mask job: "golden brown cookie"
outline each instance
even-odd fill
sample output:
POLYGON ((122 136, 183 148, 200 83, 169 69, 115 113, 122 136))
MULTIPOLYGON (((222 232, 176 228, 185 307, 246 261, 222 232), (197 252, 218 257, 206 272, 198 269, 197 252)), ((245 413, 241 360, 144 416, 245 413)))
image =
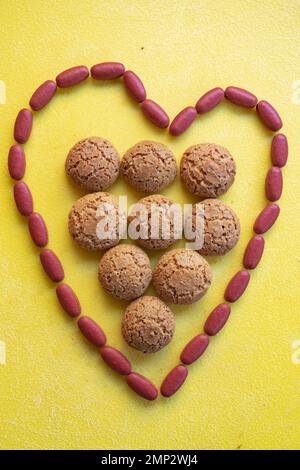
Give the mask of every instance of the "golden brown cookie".
POLYGON ((198 144, 190 147, 185 151, 181 159, 180 172, 181 179, 184 185, 189 192, 201 198, 212 198, 217 197, 225 193, 233 183, 236 172, 236 167, 235 162, 229 151, 220 145, 214 144, 198 144))
POLYGON ((175 329, 175 320, 172 311, 158 298, 150 296, 144 296, 130 303, 125 312, 122 321, 122 333, 125 340, 131 347, 146 353, 153 353, 165 347, 172 339, 175 329))
MULTIPOLYGON (((118 198, 105 192, 97 192, 85 196, 76 201, 69 214, 69 219, 68 223, 69 231, 75 241, 82 247, 88 250, 102 250, 110 248, 118 244, 121 236, 119 229, 118 198)), ((121 222, 125 222, 124 227, 125 228, 126 221, 121 222)))
POLYGON ((186 249, 173 249, 162 256, 159 260, 155 268, 153 275, 153 285, 160 298, 166 302, 177 304, 190 304, 199 300, 207 291, 211 284, 212 274, 209 264, 201 255, 194 251, 186 249))
POLYGON ((168 186, 176 178, 177 170, 176 161, 172 152, 168 147, 158 142, 150 141, 141 141, 128 150, 125 154, 121 162, 121 172, 129 184, 138 190, 147 193, 154 193, 168 186))
POLYGON ((181 238, 183 229, 175 230, 174 222, 176 219, 176 213, 180 210, 179 218, 182 219, 180 206, 176 205, 173 201, 165 196, 159 195, 150 195, 138 201, 137 205, 130 211, 128 219, 129 227, 129 234, 133 239, 132 229, 139 229, 140 231, 136 238, 138 242, 143 248, 150 249, 164 249, 173 244, 176 240, 181 238), (145 219, 143 214, 146 214, 145 219))
POLYGON ((99 263, 98 276, 100 283, 106 291, 114 297, 125 300, 132 300, 141 296, 150 284, 152 277, 152 272, 149 258, 145 252, 140 248, 134 245, 122 244, 112 248, 104 254, 99 263))
POLYGON ((235 246, 239 239, 240 233, 240 223, 238 218, 234 211, 220 200, 216 199, 207 199, 193 206, 193 222, 192 224, 194 233, 196 231, 195 220, 195 216, 197 205, 201 205, 204 210, 203 239, 203 245, 201 249, 197 250, 201 255, 224 255, 235 246))
POLYGON ((112 144, 106 139, 99 137, 90 137, 80 141, 72 147, 67 157, 65 165, 66 173, 80 186, 85 188, 89 191, 101 191, 111 186, 117 178, 119 173, 120 163, 119 154, 112 144))

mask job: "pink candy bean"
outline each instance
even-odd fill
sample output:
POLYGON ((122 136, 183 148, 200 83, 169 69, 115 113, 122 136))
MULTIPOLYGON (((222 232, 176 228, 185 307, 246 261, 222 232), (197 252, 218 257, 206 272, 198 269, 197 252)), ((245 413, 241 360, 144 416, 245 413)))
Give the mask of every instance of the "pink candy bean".
POLYGON ((180 359, 183 363, 187 365, 192 363, 197 360, 200 356, 202 356, 206 349, 209 343, 209 338, 207 335, 201 334, 195 337, 186 345, 181 354, 180 359))
POLYGON ((101 347, 105 345, 106 341, 106 336, 101 327, 95 322, 90 318, 86 316, 82 316, 78 321, 78 326, 83 335, 94 345, 97 347, 101 347))
POLYGON ((53 282, 59 282, 63 280, 64 278, 64 271, 62 265, 60 261, 53 251, 49 249, 44 249, 40 254, 40 260, 44 270, 49 277, 53 282))
POLYGON ((258 216, 254 224, 254 229, 255 233, 260 234, 262 234, 268 231, 273 225, 279 216, 280 210, 279 206, 276 204, 270 204, 264 208, 258 216))
POLYGON ((60 73, 56 78, 56 82, 58 87, 62 88, 66 88, 72 86, 73 86, 83 81, 88 78, 89 74, 89 69, 85 66, 75 66, 60 73))
POLYGON ((207 319, 204 326, 204 330, 209 336, 213 336, 217 334, 223 327, 226 323, 229 317, 231 310, 231 306, 225 303, 222 303, 217 306, 210 314, 207 319))
POLYGON ((248 91, 238 87, 230 86, 226 88, 225 92, 225 96, 228 100, 237 105, 247 108, 252 108, 256 106, 257 104, 257 97, 248 91))
POLYGON ((57 286, 56 291, 57 297, 62 307, 66 313, 72 317, 76 317, 80 315, 81 311, 81 308, 80 303, 76 295, 73 290, 69 285, 65 284, 59 284, 61 285, 57 286))
POLYGON ((147 99, 142 102, 141 107, 142 110, 145 116, 154 124, 158 127, 160 128, 164 128, 168 127, 169 123, 169 118, 167 114, 158 104, 153 101, 149 99, 147 99))
POLYGON ((263 237, 261 236, 256 235, 250 239, 245 251, 243 263, 245 268, 248 269, 255 269, 260 261, 263 254, 265 242, 263 237))
POLYGON ((224 96, 224 90, 221 88, 217 87, 207 92, 202 96, 200 97, 195 106, 196 109, 199 114, 203 114, 208 112, 214 108, 223 100, 224 96))
POLYGON ((286 136, 283 134, 278 134, 276 135, 275 135, 272 141, 271 150, 271 157, 273 165, 279 167, 284 167, 287 161, 288 155, 288 142, 286 136))
POLYGON ((266 177, 265 186, 266 196, 268 200, 273 202, 279 200, 281 196, 282 192, 283 185, 283 181, 281 169, 277 167, 273 167, 269 169, 269 170, 266 177))
POLYGON ((169 397, 176 393, 183 384, 185 381, 188 374, 188 370, 185 366, 181 365, 177 365, 174 369, 171 370, 164 380, 162 384, 160 389, 161 393, 164 397, 169 397))
POLYGON ((57 89, 57 87, 56 83, 52 80, 48 80, 43 83, 43 84, 39 86, 33 94, 31 98, 29 103, 32 109, 36 111, 40 110, 41 109, 47 105, 53 97, 57 89))
POLYGON ((36 246, 41 247, 43 247, 47 245, 48 241, 48 235, 47 228, 44 221, 42 217, 39 213, 33 212, 35 213, 31 213, 28 219, 28 225, 30 234, 32 239, 36 246))
POLYGON ((250 275, 248 271, 246 270, 241 270, 235 274, 227 286, 225 293, 225 300, 232 303, 238 300, 242 295, 246 289, 248 285, 250 279, 250 275))
POLYGON ((21 144, 26 143, 31 133, 32 127, 32 112, 28 109, 25 108, 21 110, 20 111, 17 116, 14 127, 14 137, 17 142, 21 144))
POLYGON ((16 205, 20 213, 25 216, 29 216, 32 213, 33 209, 33 202, 31 193, 29 189, 29 188, 25 182, 22 181, 20 182, 15 183, 14 188, 14 197, 16 205))
POLYGON ((124 83, 127 90, 130 95, 135 101, 140 102, 144 101, 146 98, 146 92, 143 84, 139 77, 133 72, 131 71, 126 71, 123 76, 124 83))
POLYGON ((278 113, 272 105, 266 101, 263 100, 258 103, 256 108, 259 116, 263 122, 270 130, 274 131, 278 131, 282 126, 282 121, 278 113))
POLYGON ((197 113, 196 109, 193 107, 187 107, 184 109, 175 117, 170 126, 170 133, 174 136, 178 136, 188 129, 188 127, 192 124, 196 117, 197 113))
POLYGON ((129 375, 131 371, 131 365, 127 358, 119 351, 116 349, 112 347, 108 346, 104 346, 100 348, 100 353, 103 359, 109 367, 110 367, 114 370, 122 375, 129 375))
POLYGON ((123 75, 125 71, 125 67, 122 63, 114 62, 103 62, 105 63, 101 63, 94 65, 91 69, 91 75, 94 79, 101 80, 114 79, 118 78, 123 75))
POLYGON ((21 145, 17 144, 15 144, 10 147, 8 159, 8 167, 10 175, 13 179, 18 180, 22 179, 25 173, 26 162, 25 158, 25 154, 23 149, 21 145))
POLYGON ((133 372, 128 375, 126 379, 127 383, 131 389, 135 391, 138 395, 150 401, 152 401, 156 399, 158 394, 158 392, 155 386, 145 377, 137 373, 133 372))

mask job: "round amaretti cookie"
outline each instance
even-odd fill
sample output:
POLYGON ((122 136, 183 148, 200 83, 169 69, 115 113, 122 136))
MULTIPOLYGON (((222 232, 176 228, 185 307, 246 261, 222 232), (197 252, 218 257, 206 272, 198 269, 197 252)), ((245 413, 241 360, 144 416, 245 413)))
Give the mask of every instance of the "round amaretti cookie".
POLYGON ((100 282, 104 289, 115 298, 129 301, 140 297, 145 291, 151 282, 152 276, 152 271, 149 258, 145 252, 140 248, 136 246, 127 244, 122 244, 112 248, 104 254, 99 263, 98 276, 100 282))
POLYGON ((158 142, 150 141, 141 141, 128 150, 125 154, 121 162, 121 172, 129 184, 138 190, 147 193, 154 193, 169 185, 176 178, 177 170, 176 161, 172 152, 168 147, 158 142))
POLYGON ((101 191, 111 186, 118 177, 120 165, 120 160, 118 152, 108 140, 100 137, 90 137, 80 141, 72 147, 67 157, 65 165, 66 172, 74 181, 74 182, 90 191, 101 191))
POLYGON ((120 239, 124 232, 120 233, 120 228, 125 231, 126 227, 126 216, 121 215, 122 220, 120 220, 118 198, 108 193, 102 192, 97 192, 85 196, 76 201, 69 214, 68 225, 70 233, 75 241, 82 247, 88 250, 102 250, 110 248, 118 244, 120 239))
POLYGON ((192 229, 195 234, 199 229, 196 225, 196 212, 198 204, 203 210, 204 219, 202 224, 200 224, 200 231, 198 235, 199 239, 203 240, 202 248, 196 250, 203 255, 224 255, 234 247, 239 240, 240 232, 240 223, 238 218, 234 211, 224 203, 217 199, 207 199, 194 205, 192 212, 192 229))
POLYGON ((175 321, 174 316, 169 307, 156 297, 148 296, 143 296, 131 303, 125 311, 122 321, 122 334, 127 343, 132 347, 145 353, 153 353, 165 347, 172 339, 175 329, 175 321))
POLYGON ((180 205, 175 203, 170 199, 165 196, 159 195, 151 195, 143 198, 134 205, 129 214, 128 219, 129 224, 128 229, 129 236, 137 241, 143 248, 150 249, 165 249, 182 237, 182 213, 180 205))
POLYGON ((160 258, 155 268, 153 275, 153 285, 160 298, 166 302, 177 304, 190 304, 199 300, 207 291, 211 284, 212 274, 210 267, 206 260, 199 254, 195 251, 187 249, 173 249, 160 258))
POLYGON ((201 198, 212 198, 217 197, 225 193, 233 183, 236 171, 236 167, 235 162, 229 151, 220 145, 214 144, 198 144, 188 148, 184 153, 181 160, 180 171, 181 179, 184 185, 189 192, 201 198))

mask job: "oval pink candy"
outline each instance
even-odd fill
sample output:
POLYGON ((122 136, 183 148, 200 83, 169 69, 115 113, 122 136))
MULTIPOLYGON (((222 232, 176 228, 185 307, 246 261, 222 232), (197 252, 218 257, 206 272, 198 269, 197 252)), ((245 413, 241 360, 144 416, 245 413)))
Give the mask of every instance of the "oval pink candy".
POLYGON ((65 312, 69 314, 72 317, 76 317, 80 315, 81 311, 81 306, 78 298, 71 287, 69 285, 65 284, 59 284, 61 285, 57 286, 56 291, 57 297, 61 305, 65 312))
POLYGON ((102 357, 106 364, 114 370, 122 375, 126 375, 130 374, 131 370, 131 365, 128 359, 118 350, 112 347, 108 346, 104 346, 100 348, 100 353, 102 357))
POLYGON ((226 98, 233 103, 240 106, 247 108, 252 108, 256 106, 257 104, 257 97, 250 92, 242 88, 231 86, 230 86, 226 88, 225 93, 226 98))
POLYGON ((278 113, 272 105, 266 101, 262 100, 257 105, 257 111, 259 116, 263 122, 270 130, 274 131, 278 131, 282 126, 282 121, 278 113))
POLYGON ((235 274, 227 286, 225 293, 225 300, 231 302, 231 303, 237 301, 242 295, 245 291, 248 285, 250 279, 250 275, 248 271, 246 270, 241 270, 235 274))
POLYGON ((215 307, 208 317, 206 321, 204 326, 204 330, 209 336, 213 336, 217 334, 223 327, 226 323, 229 317, 231 310, 231 306, 225 303, 222 303, 215 307))
POLYGON ((125 67, 122 63, 114 62, 105 62, 103 63, 95 64, 91 69, 91 76, 95 79, 101 80, 114 79, 118 78, 123 75, 125 71, 125 67))
POLYGON ((83 66, 76 66, 68 69, 60 73, 56 78, 56 82, 58 87, 63 88, 73 86, 83 81, 88 78, 89 74, 89 69, 85 66, 81 65, 83 66))
POLYGON ((18 180, 22 179, 25 173, 26 164, 25 155, 24 151, 21 145, 17 144, 15 144, 10 147, 8 159, 8 167, 10 175, 13 179, 18 180))
POLYGON ((106 341, 106 336, 101 327, 95 322, 90 318, 86 316, 82 316, 78 321, 78 326, 83 335, 94 345, 97 347, 101 347, 105 345, 106 341))
POLYGON ((162 384, 160 389, 161 393, 164 397, 169 397, 175 394, 183 384, 185 381, 188 374, 188 370, 185 366, 181 365, 177 366, 171 370, 164 380, 162 384))
POLYGON ((260 234, 262 234, 268 231, 273 225, 279 216, 280 210, 279 206, 276 204, 270 204, 264 208, 258 216, 254 224, 254 229, 255 233, 260 234))
POLYGON ((178 136, 188 129, 188 127, 192 124, 196 117, 197 113, 196 109, 193 107, 187 107, 184 109, 175 117, 170 126, 170 133, 174 136, 178 136))
POLYGON ((35 212, 31 214, 30 215, 28 219, 28 225, 30 234, 33 241, 38 247, 43 247, 47 245, 48 241, 48 234, 46 225, 42 217, 39 213, 35 212))
POLYGON ((288 142, 286 136, 283 134, 278 134, 276 135, 275 135, 272 141, 271 150, 271 157, 273 165, 278 167, 282 167, 286 164, 288 156, 288 142))
POLYGON ((154 124, 158 127, 160 128, 164 128, 168 127, 169 123, 169 118, 167 114, 158 104, 153 101, 149 99, 147 99, 142 102, 141 107, 142 110, 145 116, 154 124))
POLYGON ((282 193, 283 183, 282 173, 280 168, 276 167, 271 167, 273 168, 270 168, 267 174, 265 184, 266 196, 269 201, 276 201, 280 199, 282 193))
POLYGON ((127 90, 130 95, 135 101, 140 102, 144 101, 146 98, 146 92, 143 84, 139 77, 133 72, 131 71, 126 71, 123 76, 124 83, 127 90))
POLYGON ((201 334, 195 337, 186 345, 181 354, 180 359, 184 364, 190 364, 197 360, 198 358, 202 356, 206 349, 209 343, 209 338, 207 335, 201 334))
POLYGON ((29 109, 23 108, 25 109, 20 110, 17 116, 14 127, 14 137, 17 142, 22 144, 28 141, 32 128, 32 113, 29 109))
POLYGON ((47 80, 36 89, 31 98, 29 103, 32 109, 36 111, 40 110, 41 109, 47 105, 53 97, 57 89, 57 87, 56 83, 52 80, 47 80))
POLYGON ((156 399, 158 394, 157 388, 145 377, 137 373, 133 372, 128 375, 126 379, 127 383, 131 389, 135 391, 138 395, 150 401, 152 401, 156 399))
POLYGON ((245 251, 243 263, 245 268, 248 269, 255 269, 260 261, 263 254, 265 242, 263 237, 258 235, 256 235, 250 239, 245 251))
POLYGON ((199 114, 203 114, 207 112, 208 112, 214 108, 223 100, 224 96, 224 91, 222 88, 218 87, 207 92, 202 96, 200 97, 195 106, 196 109, 199 114))
POLYGON ((33 209, 33 202, 31 193, 29 188, 25 182, 22 181, 20 182, 15 183, 14 188, 14 197, 16 205, 20 213, 25 216, 29 216, 32 213, 33 209))
POLYGON ((40 254, 40 260, 44 270, 49 277, 53 282, 59 282, 63 280, 64 276, 64 271, 62 265, 60 261, 53 251, 49 249, 44 249, 40 254))

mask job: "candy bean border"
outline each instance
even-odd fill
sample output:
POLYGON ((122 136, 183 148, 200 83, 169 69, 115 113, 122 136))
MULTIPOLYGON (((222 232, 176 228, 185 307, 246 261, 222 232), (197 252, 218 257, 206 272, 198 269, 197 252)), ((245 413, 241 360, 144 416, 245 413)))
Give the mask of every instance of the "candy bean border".
MULTIPOLYGON (((204 114, 207 112, 211 111, 214 107, 218 106, 224 99, 224 98, 230 101, 230 98, 226 96, 226 91, 229 87, 228 87, 225 91, 223 97, 214 106, 208 107, 207 111, 201 112, 201 113, 197 113, 197 112, 196 108, 197 107, 191 106, 185 108, 177 114, 168 127, 169 127, 169 132, 173 134, 174 135, 178 136, 180 135, 188 129, 195 119, 197 115, 198 114, 204 114), (181 118, 182 120, 183 118, 183 126, 180 132, 180 128, 176 127, 176 124, 180 123, 181 118), (184 119, 186 114, 186 110, 189 110, 190 118, 188 118, 186 122, 184 119), (196 112, 196 113, 191 114, 193 108, 196 112), (191 116, 195 116, 192 119, 191 116), (175 128, 175 133, 174 131, 175 128)), ((73 301, 74 299, 79 302, 78 303, 78 311, 77 311, 73 314, 69 313, 67 308, 62 305, 61 305, 67 314, 68 313, 71 318, 78 318, 78 317, 82 318, 81 315, 80 317, 81 313, 80 303, 75 293, 70 286, 67 285, 62 283, 63 279, 62 278, 59 282, 53 280, 53 282, 58 286, 55 291, 59 290, 60 286, 67 286, 73 296, 73 301)), ((172 379, 172 374, 174 374, 174 370, 182 366, 182 367, 187 368, 187 365, 181 363, 174 368, 171 369, 171 370, 167 375, 163 381, 160 388, 161 392, 164 391, 164 386, 169 379, 170 381, 170 376, 172 379)), ((26 109, 26 113, 28 116, 30 112, 31 114, 31 118, 32 122, 33 120, 34 113, 39 112, 39 110, 47 106, 53 98, 57 91, 57 87, 52 95, 46 102, 42 107, 40 107, 32 112, 30 109, 25 108, 26 109)), ((68 71, 71 75, 73 70, 75 75, 76 75, 76 71, 77 73, 79 69, 84 69, 82 68, 86 66, 80 66, 76 67, 73 67, 62 72, 57 76, 58 78, 67 72, 68 71)), ((137 391, 136 389, 136 393, 138 393, 141 397, 152 400, 157 398, 157 394, 152 394, 151 396, 147 397, 143 391, 137 391)), ((83 79, 76 81, 76 76, 74 80, 70 86, 72 87, 77 85, 81 83, 87 79, 85 78, 89 78, 90 72, 94 66, 89 69, 89 72, 88 76, 83 79)), ((174 383, 174 391, 172 394, 168 394, 168 397, 172 396, 175 393, 179 390, 183 384, 185 380, 185 378, 178 386, 174 383)), ((16 133, 18 136, 18 132, 16 132, 15 135, 15 139, 18 145, 22 148, 30 136, 30 131, 26 140, 22 142, 16 139, 16 133)), ((263 122, 268 129, 273 131, 274 132, 275 132, 280 129, 278 127, 276 130, 272 129, 273 124, 269 122, 269 123, 264 120, 263 121, 263 122)), ((250 106, 252 107, 246 107, 242 104, 233 103, 236 105, 244 107, 245 109, 249 108, 250 109, 255 106, 258 115, 258 106, 260 102, 259 103, 257 99, 256 105, 250 106)), ((131 366, 128 369, 130 368, 130 373, 126 374, 121 374, 125 379, 131 374, 135 375, 135 372, 131 370, 131 366)), ((150 387, 154 387, 153 389, 157 390, 155 386, 145 377, 144 377, 145 381, 150 387)), ((23 175, 21 179, 16 179, 17 183, 15 183, 14 188, 18 184, 18 181, 26 183, 23 180, 24 175, 25 173, 25 169, 23 175)), ((137 102, 137 100, 135 100, 140 107, 144 101, 148 100, 146 92, 145 93, 145 98, 141 102, 137 102)), ((226 292, 226 290, 232 281, 240 271, 238 271, 232 278, 229 282, 225 290, 224 296, 226 292)), ((25 217, 29 218, 29 216, 33 213, 34 209, 34 206, 30 214, 27 213, 23 215, 19 208, 20 213, 25 217)), ((128 362, 129 365, 130 363, 124 355, 119 351, 114 348, 113 348, 117 353, 124 357, 128 362)), ((122 75, 120 75, 120 77, 113 78, 113 80, 117 80, 123 77, 123 76, 126 71, 124 66, 124 71, 122 75)), ((210 90, 206 93, 200 97, 196 104, 197 106, 197 104, 202 97, 208 94, 214 90, 215 89, 211 90, 210 90)), ((208 317, 207 321, 216 309, 217 308, 218 308, 220 304, 216 307, 215 307, 208 317)), ((218 329, 217 333, 224 327, 226 322, 229 319, 227 318, 223 325, 218 329)), ((206 332, 205 331, 205 324, 204 326, 204 332, 199 332, 199 334, 203 334, 209 336, 211 336, 206 332)), ((280 168, 285 165, 286 161, 281 167, 274 165, 274 161, 271 167, 280 168)), ((98 347, 98 348, 100 352, 103 347, 107 347, 112 348, 112 347, 105 345, 107 346, 102 345, 104 346, 98 347)), ((248 91, 243 89, 238 89, 245 93, 247 96, 248 91)), ((45 251, 44 247, 40 250, 39 254, 43 253, 45 251)), ((167 115, 163 109, 157 104, 159 103, 155 103, 163 112, 167 115)), ((278 114, 270 104, 271 109, 274 110, 280 120, 280 118, 278 114)), ((225 305, 231 306, 229 305, 239 299, 237 299, 225 305)), ((9 167, 10 176, 14 179, 12 173, 9 167)), ((59 81, 60 80, 56 79, 56 83, 59 88, 59 81)), ((249 270, 244 269, 242 270, 246 272, 250 275, 249 270)), ((259 215, 269 206, 267 205, 261 212, 259 215)), ((247 286, 246 286, 241 295, 245 292, 247 286)), ((99 64, 94 64, 97 65, 108 64, 106 63, 103 63, 99 64)), ((151 118, 151 122, 155 125, 155 121, 153 121, 151 118)), ((269 227, 268 227, 266 231, 270 229, 273 224, 269 227)), ((31 195, 30 190, 28 187, 29 192, 29 196, 31 195)), ((197 361, 202 355, 202 354, 196 359, 197 361)), ((24 153, 24 157, 26 160, 25 151, 24 153)), ((273 137, 272 144, 275 138, 276 137, 273 137)), ((42 248, 40 247, 35 243, 38 248, 42 248)), ((15 122, 15 130, 17 126, 15 122)), ((189 344, 191 340, 186 343, 189 344)), ((274 224, 277 218, 277 217, 276 217, 274 223, 273 221, 274 224)), ((124 87, 126 88, 126 86, 124 83, 124 87)), ((45 223, 45 228, 47 229, 46 225, 45 223)), ((165 395, 167 394, 163 393, 161 394, 165 395)), ((237 88, 235 87, 230 87, 231 88, 237 88)), ((251 94, 251 95, 255 97, 256 96, 251 94)), ((245 251, 246 251, 248 244, 247 245, 245 251)), ((24 112, 24 111, 24 107, 22 111, 24 112)), ((286 136, 283 137, 286 139, 286 136)), ((58 261, 60 260, 57 257, 58 261)), ((125 381, 128 383, 128 380, 125 381)), ((143 85, 141 81, 140 81, 142 85, 143 85)), ((219 88, 219 90, 223 90, 221 89, 219 88)), ((20 114, 18 114, 17 119, 19 115, 20 114)), ((144 113, 143 114, 147 117, 144 113)), ((252 238, 251 236, 250 241, 252 238)), ((158 127, 160 127, 159 124, 158 127)), ((116 367, 113 368, 116 369, 116 367)), ((278 133, 277 136, 279 135, 278 133)), ((229 310, 230 312, 230 307, 229 310)), ((229 313, 228 316, 229 318, 229 313)))

